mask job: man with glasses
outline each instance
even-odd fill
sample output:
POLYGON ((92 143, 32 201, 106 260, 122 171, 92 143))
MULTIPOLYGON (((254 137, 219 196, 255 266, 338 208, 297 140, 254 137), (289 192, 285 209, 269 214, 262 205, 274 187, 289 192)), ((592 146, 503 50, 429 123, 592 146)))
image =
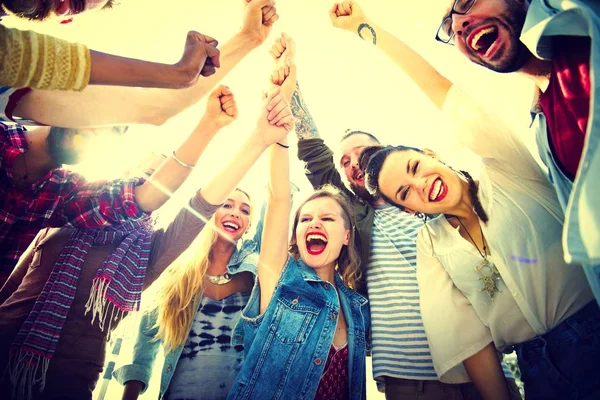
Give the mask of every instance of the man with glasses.
MULTIPOLYGON (((353 203, 356 208, 358 234, 362 244, 363 265, 372 315, 373 375, 377 382, 384 385, 386 399, 483 399, 489 393, 504 394, 505 398, 520 399, 520 394, 507 367, 503 364, 506 381, 501 377, 492 383, 490 377, 481 387, 468 376, 474 371, 462 369, 446 382, 439 381, 421 317, 417 283, 416 236, 423 223, 381 200, 365 197, 364 180, 357 161, 363 148, 378 143, 372 135, 361 132, 349 132, 340 142, 340 165, 353 192, 353 203)), ((452 84, 416 53, 365 16, 357 2, 336 3, 329 12, 333 26, 350 31, 380 48, 395 62, 408 72, 440 109, 452 84)), ((307 176, 314 186, 331 183, 344 187, 334 165, 331 151, 321 139, 298 86, 293 96, 291 109, 296 121, 296 132, 299 138, 299 158, 307 164, 307 176)), ((499 365, 500 360, 490 360, 489 364, 499 365)), ((481 365, 481 361, 473 357, 474 364, 481 365)))
POLYGON ((563 239, 566 261, 583 265, 596 299, 600 302, 600 197, 596 186, 600 179, 600 107, 593 101, 600 98, 599 72, 600 64, 600 3, 596 0, 455 0, 452 7, 443 19, 435 39, 454 46, 471 61, 496 72, 517 72, 531 79, 536 85, 535 104, 532 110, 539 154, 549 171, 549 175, 565 213, 563 239))
MULTIPOLYGON (((560 199, 560 185, 552 168, 556 155, 550 152, 551 136, 546 133, 546 119, 563 118, 565 124, 569 118, 576 120, 581 130, 579 137, 585 139, 586 143, 569 205, 565 227, 576 231, 567 231, 569 235, 586 232, 586 244, 595 241, 594 247, 585 247, 596 266, 599 258, 592 253, 600 251, 599 224, 600 204, 591 185, 599 182, 600 156, 598 149, 598 107, 590 103, 590 93, 598 94, 599 84, 593 85, 579 73, 593 79, 592 65, 598 66, 600 54, 594 38, 600 32, 597 21, 600 2, 571 0, 572 12, 564 12, 554 9, 562 19, 545 18, 551 11, 547 5, 561 2, 546 0, 543 7, 535 0, 532 4, 510 0, 485 0, 473 1, 457 0, 442 22, 436 37, 445 42, 453 43, 462 51, 503 71, 515 70, 529 75, 547 93, 552 90, 565 97, 564 102, 542 100, 546 117, 539 111, 536 118, 543 128, 538 140, 541 149, 546 149, 546 159, 560 199), (518 40, 522 30, 529 41, 535 33, 540 42, 536 49, 540 52, 547 50, 543 45, 567 42, 568 47, 555 47, 553 62, 543 61, 527 52, 527 48, 518 40), (546 39, 545 35, 563 31, 570 28, 569 34, 581 36, 546 39), (588 107, 591 111, 586 136, 585 131, 587 120, 578 112, 584 109, 587 118, 588 107), (571 62, 577 65, 577 70, 556 68, 571 62), (524 20, 528 29, 521 29, 524 20), (587 98, 583 96, 587 86, 587 98)), ((592 325, 597 326, 598 322, 581 324, 575 320, 584 317, 577 312, 572 317, 565 319, 551 331, 553 335, 544 334, 530 341, 526 352, 521 350, 519 365, 528 398, 558 399, 569 398, 596 399, 600 390, 597 371, 597 360, 590 355, 596 339, 592 325)), ((334 26, 353 32, 378 47, 405 72, 455 126, 459 131, 495 129, 497 119, 480 104, 456 87, 415 51, 368 19, 357 4, 351 1, 335 5, 329 13, 334 26)), ((484 398, 492 398, 494 394, 503 397, 501 392, 490 393, 492 376, 480 360, 480 368, 470 368, 468 358, 463 363, 471 379, 484 398)), ((555 126, 559 128, 557 133, 568 135, 569 125, 553 125, 548 123, 550 130, 555 126)), ((555 313, 557 308, 551 305, 546 309, 540 309, 538 313, 555 313)), ((460 339, 468 341, 466 332, 460 339)), ((540 286, 540 293, 549 290, 540 286)), ((566 140, 561 146, 571 146, 566 140)), ((598 321, 596 306, 594 320, 598 321)), ((500 380, 493 380, 498 388, 500 380)))

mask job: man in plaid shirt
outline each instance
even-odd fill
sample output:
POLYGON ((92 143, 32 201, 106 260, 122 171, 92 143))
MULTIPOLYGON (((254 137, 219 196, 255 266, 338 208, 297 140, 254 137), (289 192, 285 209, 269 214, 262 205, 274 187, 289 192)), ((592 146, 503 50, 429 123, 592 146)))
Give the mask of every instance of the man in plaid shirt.
POLYGON ((88 183, 81 175, 62 168, 63 163, 77 163, 80 146, 76 144, 84 137, 71 130, 45 127, 30 131, 21 126, 8 126, 0 123, 0 287, 4 284, 19 258, 29 245, 40 229, 47 227, 69 226, 80 228, 95 228, 141 218, 162 204, 146 200, 149 189, 143 178, 88 183))

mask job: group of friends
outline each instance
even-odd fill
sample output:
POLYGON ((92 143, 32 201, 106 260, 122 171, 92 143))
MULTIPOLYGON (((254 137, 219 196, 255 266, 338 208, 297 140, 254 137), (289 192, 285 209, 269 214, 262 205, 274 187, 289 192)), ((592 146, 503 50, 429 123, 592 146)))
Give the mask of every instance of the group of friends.
MULTIPOLYGON (((600 395, 600 200, 594 182, 600 178, 600 88, 595 73, 600 67, 600 3, 594 0, 452 0, 434 39, 453 46, 471 61, 497 73, 519 73, 536 84, 531 114, 541 165, 506 122, 444 77, 416 51, 371 20, 356 1, 336 2, 329 11, 331 23, 382 50, 438 108, 446 131, 481 158, 479 177, 445 164, 433 150, 383 144, 370 132, 350 131, 341 136, 334 153, 324 142, 302 94, 296 75, 295 40, 283 33, 268 50, 275 63, 257 120, 246 140, 164 228, 156 228, 151 217, 186 180, 217 133, 238 117, 234 93, 219 82, 247 55, 266 41, 279 16, 274 0, 244 0, 243 25, 225 44, 197 32, 189 32, 182 58, 174 66, 114 56, 46 35, 0 26, 3 63, 0 69, 0 249, 0 397, 8 399, 90 399, 103 370, 107 339, 128 313, 141 313, 131 363, 114 370, 114 378, 123 385, 123 399, 136 399, 148 389, 159 349, 165 351, 159 391, 160 399, 366 399, 366 356, 372 357, 373 377, 388 399, 521 399, 521 392, 501 354, 516 352, 525 399, 598 399, 600 395), (125 134, 130 123, 160 125, 205 97, 208 104, 196 127, 173 153, 152 158, 120 180, 91 182, 63 166, 77 163, 90 136, 125 134), (288 134, 295 130, 299 157, 314 191, 292 211, 288 134), (268 153, 267 199, 261 210, 238 184, 263 153, 268 153), (152 296, 141 296, 152 285, 152 296)), ((112 6, 107 0, 1 0, 2 12, 17 18, 69 21, 79 13, 112 6)))

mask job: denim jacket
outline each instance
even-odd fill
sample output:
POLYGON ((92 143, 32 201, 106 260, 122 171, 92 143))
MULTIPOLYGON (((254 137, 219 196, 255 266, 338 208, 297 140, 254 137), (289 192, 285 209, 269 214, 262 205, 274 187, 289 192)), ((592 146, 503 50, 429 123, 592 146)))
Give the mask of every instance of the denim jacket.
POLYGON ((536 129, 536 138, 540 156, 549 171, 550 177, 565 213, 563 240, 566 262, 583 264, 595 295, 600 302, 600 191, 597 187, 600 181, 600 83, 600 44, 600 2, 596 0, 532 0, 521 36, 521 40, 533 54, 542 59, 550 59, 552 55, 552 36, 560 35, 587 36, 591 37, 590 70, 592 83, 588 125, 584 147, 576 179, 573 183, 564 175, 552 155, 548 138, 546 120, 540 109, 533 111, 533 124, 536 129))
MULTIPOLYGON (((134 348, 132 363, 121 367, 113 372, 113 376, 119 383, 124 384, 129 381, 134 380, 141 381, 144 385, 143 393, 147 390, 153 367, 161 342, 155 339, 158 329, 156 322, 157 314, 153 312, 144 314, 141 319, 138 334, 134 348)), ((227 267, 228 273, 234 275, 243 272, 250 272, 256 276, 258 256, 257 252, 259 245, 258 241, 249 240, 244 242, 240 250, 235 250, 227 267)), ((162 399, 166 392, 173 376, 184 346, 183 345, 166 354, 161 376, 161 385, 158 399, 162 399)))
POLYGON ((366 357, 370 319, 367 299, 345 286, 339 276, 335 276, 338 296, 334 287, 327 282, 320 279, 316 273, 302 262, 290 257, 269 304, 264 314, 259 314, 260 298, 260 289, 257 281, 248 303, 234 331, 232 345, 244 344, 245 360, 227 399, 314 399, 332 343, 340 310, 340 304, 348 325, 348 347, 349 351, 348 374, 350 399, 366 399, 366 357))

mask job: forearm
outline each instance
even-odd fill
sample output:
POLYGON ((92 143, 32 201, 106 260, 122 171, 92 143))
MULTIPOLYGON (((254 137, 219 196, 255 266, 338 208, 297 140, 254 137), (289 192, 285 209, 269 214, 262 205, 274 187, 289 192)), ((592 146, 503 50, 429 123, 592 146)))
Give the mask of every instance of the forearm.
POLYGON ((260 304, 261 313, 265 311, 271 299, 288 255, 288 241, 281 239, 287 237, 289 229, 289 217, 291 205, 291 188, 289 176, 289 150, 273 143, 269 151, 269 174, 267 206, 261 242, 269 244, 261 248, 259 260, 258 277, 261 289, 260 304))
POLYGON ((442 108, 447 93, 452 84, 449 80, 444 77, 426 60, 418 53, 401 40, 392 35, 367 17, 357 28, 354 33, 362 37, 367 42, 371 43, 379 48, 414 81, 417 85, 430 99, 438 108, 442 108))
POLYGON ((144 387, 144 384, 139 381, 133 380, 126 383, 125 382, 122 400, 137 400, 144 387))
POLYGON ((203 97, 250 52, 258 45, 242 34, 237 34, 220 47, 221 57, 221 67, 217 69, 216 73, 207 78, 199 77, 195 85, 186 89, 144 89, 129 87, 105 86, 93 85, 80 92, 50 91, 34 90, 23 97, 12 113, 16 116, 32 120, 46 125, 77 128, 82 127, 127 124, 143 124, 162 125, 170 118, 196 103, 203 97))
POLYGON ((296 134, 299 140, 310 138, 315 138, 319 137, 318 129, 306 105, 298 82, 296 82, 296 89, 293 94, 290 101, 290 108, 295 120, 295 128, 296 134))
POLYGON ((190 174, 192 170, 191 166, 196 165, 201 155, 217 132, 218 128, 215 124, 203 117, 192 133, 181 145, 172 156, 167 158, 143 185, 136 187, 135 191, 136 201, 142 210, 148 212, 153 211, 160 207, 171 197, 172 193, 180 187, 190 174), (176 158, 181 161, 181 163, 176 160, 176 158), (190 167, 181 164, 186 164, 190 167))
MULTIPOLYGON (((280 144, 275 144, 270 147, 269 156, 270 172, 269 176, 268 189, 269 201, 274 201, 286 203, 290 203, 290 197, 291 189, 289 171, 289 149, 279 145, 280 144)), ((287 137, 278 142, 284 145, 287 145, 287 137)))
POLYGON ((493 343, 491 343, 474 355, 464 361, 463 363, 468 374, 474 384, 482 397, 486 400, 508 400, 510 397, 505 377, 493 343))
POLYGON ((210 180, 208 184, 201 189, 201 194, 208 203, 217 205, 222 203, 226 200, 228 195, 233 191, 245 174, 252 166, 264 151, 266 150, 267 146, 254 132, 237 151, 224 168, 210 180))
POLYGON ((208 77, 200 77, 195 85, 187 89, 166 91, 166 95, 161 95, 162 100, 165 104, 165 120, 170 118, 196 103, 200 100, 220 82, 233 68, 253 50, 258 46, 256 41, 239 32, 221 46, 219 46, 220 54, 220 61, 221 65, 214 74, 208 77))
POLYGON ((90 84, 158 88, 172 88, 176 89, 190 86, 189 85, 190 80, 180 71, 173 65, 164 64, 145 61, 117 56, 91 50, 91 67, 90 84))

